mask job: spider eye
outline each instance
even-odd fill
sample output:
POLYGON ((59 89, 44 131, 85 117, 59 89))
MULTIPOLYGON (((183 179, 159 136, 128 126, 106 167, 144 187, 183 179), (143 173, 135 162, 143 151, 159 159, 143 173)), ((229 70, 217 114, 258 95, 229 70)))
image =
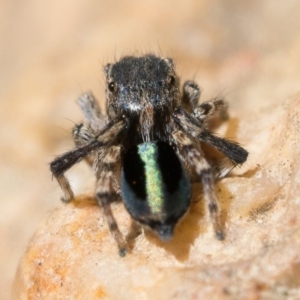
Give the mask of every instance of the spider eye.
POLYGON ((176 80, 175 76, 171 75, 170 75, 168 79, 169 86, 170 85, 172 86, 175 85, 176 80))
POLYGON ((108 90, 111 92, 116 92, 116 87, 117 87, 115 82, 113 81, 109 83, 108 86, 108 90))

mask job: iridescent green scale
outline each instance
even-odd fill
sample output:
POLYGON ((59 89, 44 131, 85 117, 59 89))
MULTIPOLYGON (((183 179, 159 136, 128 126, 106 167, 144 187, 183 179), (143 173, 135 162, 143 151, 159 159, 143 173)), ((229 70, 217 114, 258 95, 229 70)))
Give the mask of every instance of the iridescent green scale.
POLYGON ((126 207, 133 218, 141 223, 149 226, 157 231, 161 239, 166 240, 172 238, 174 227, 178 221, 186 211, 190 204, 191 188, 188 177, 178 157, 171 146, 167 142, 158 141, 154 142, 144 143, 130 149, 126 154, 124 158, 121 179, 122 196, 126 207))
POLYGON ((164 184, 162 176, 157 160, 156 161, 157 155, 157 150, 156 144, 150 143, 145 143, 138 146, 138 152, 140 157, 144 164, 144 171, 146 175, 146 182, 145 180, 146 187, 147 201, 151 211, 153 215, 157 214, 158 215, 162 214, 163 210, 164 198, 164 184))

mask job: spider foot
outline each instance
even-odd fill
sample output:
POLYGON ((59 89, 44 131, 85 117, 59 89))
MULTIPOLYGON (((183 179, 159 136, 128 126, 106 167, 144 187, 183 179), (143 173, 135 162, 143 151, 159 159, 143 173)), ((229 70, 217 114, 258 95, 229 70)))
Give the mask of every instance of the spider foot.
POLYGON ((72 198, 68 197, 68 198, 62 196, 60 199, 63 203, 69 203, 73 201, 74 199, 74 197, 70 197, 72 198))
POLYGON ((216 236, 217 239, 221 241, 225 239, 225 234, 223 230, 219 230, 215 232, 216 236))
POLYGON ((126 255, 129 251, 129 249, 127 245, 125 245, 121 247, 119 245, 118 249, 119 247, 119 256, 121 257, 125 257, 126 255))

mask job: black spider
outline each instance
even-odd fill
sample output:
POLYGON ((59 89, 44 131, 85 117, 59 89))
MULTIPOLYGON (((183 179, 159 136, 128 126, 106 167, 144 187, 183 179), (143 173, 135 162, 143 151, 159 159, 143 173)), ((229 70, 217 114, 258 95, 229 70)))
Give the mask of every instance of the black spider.
POLYGON ((207 122, 212 116, 224 120, 227 116, 227 106, 223 99, 216 99, 199 104, 200 91, 198 85, 192 81, 186 81, 181 94, 179 79, 174 69, 174 65, 171 59, 148 54, 140 57, 127 56, 114 64, 107 64, 104 69, 106 80, 106 118, 101 113, 99 107, 91 93, 85 93, 78 101, 85 116, 85 122, 75 126, 73 135, 77 148, 58 157, 51 163, 51 170, 64 192, 63 202, 71 202, 74 197, 72 190, 64 174, 72 166, 85 158, 94 168, 97 180, 95 193, 97 201, 104 211, 111 232, 117 243, 120 255, 124 256, 128 250, 128 243, 121 234, 110 207, 111 202, 121 197, 134 223, 148 226, 157 233, 161 240, 172 239, 174 227, 189 208, 191 196, 191 179, 195 174, 202 183, 204 194, 217 238, 221 240, 225 238, 221 224, 217 198, 215 192, 215 179, 225 176, 233 167, 246 161, 248 152, 236 143, 216 136, 208 130, 207 122), (205 157, 202 148, 203 143, 209 144, 227 156, 227 163, 217 166, 212 166, 205 157))

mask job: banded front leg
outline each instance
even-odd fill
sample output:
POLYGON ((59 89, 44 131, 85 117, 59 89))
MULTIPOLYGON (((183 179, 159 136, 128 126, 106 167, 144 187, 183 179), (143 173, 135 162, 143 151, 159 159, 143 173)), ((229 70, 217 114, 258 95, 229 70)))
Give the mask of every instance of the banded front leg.
POLYGON ((213 171, 211 167, 205 158, 202 152, 185 133, 179 130, 172 133, 173 141, 175 144, 182 160, 191 168, 193 168, 201 180, 203 188, 204 196, 209 211, 210 217, 212 221, 215 234, 218 240, 223 240, 225 237, 220 218, 220 214, 219 210, 218 201, 215 190, 215 183, 213 171))
POLYGON ((119 229, 115 218, 111 209, 111 203, 116 200, 120 198, 118 191, 118 184, 115 178, 116 169, 120 158, 120 146, 111 146, 106 152, 102 158, 100 168, 96 172, 97 179, 96 188, 96 198, 99 204, 103 208, 103 212, 109 227, 110 232, 117 244, 120 256, 125 256, 128 251, 128 245, 119 229))

